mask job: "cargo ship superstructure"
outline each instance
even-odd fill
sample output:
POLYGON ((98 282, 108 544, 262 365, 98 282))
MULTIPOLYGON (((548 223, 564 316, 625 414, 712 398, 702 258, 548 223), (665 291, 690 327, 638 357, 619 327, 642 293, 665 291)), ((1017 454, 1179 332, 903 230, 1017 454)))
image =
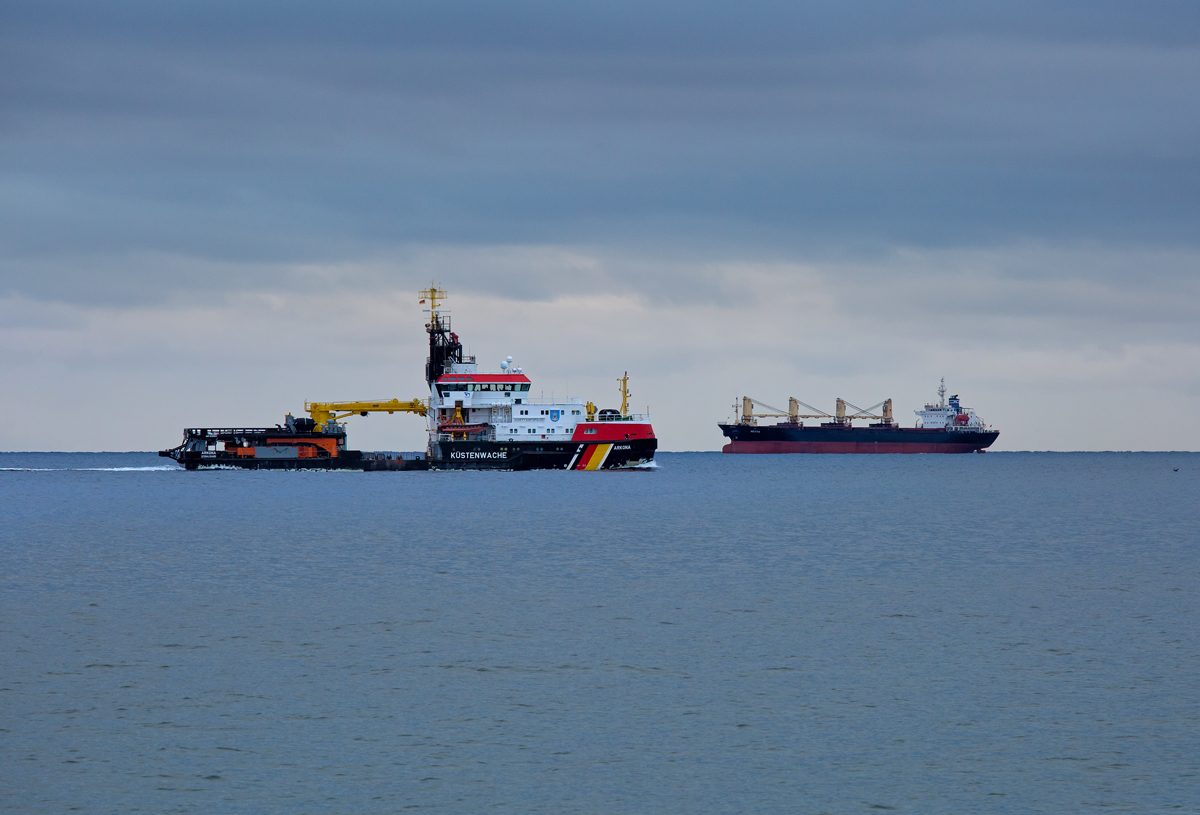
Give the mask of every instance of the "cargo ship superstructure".
POLYGON ((957 394, 946 398, 944 379, 938 391, 939 403, 927 403, 923 410, 914 411, 918 419, 915 427, 903 428, 893 419, 891 399, 864 410, 838 398, 835 414, 824 413, 791 397, 787 413, 743 396, 741 415, 736 423, 720 423, 720 428, 729 441, 723 448, 724 453, 959 453, 982 452, 995 441, 999 433, 980 418, 973 409, 962 406, 957 394), (782 418, 781 422, 769 425, 759 425, 760 418, 782 418), (806 426, 802 419, 822 419, 817 425, 806 426), (757 404, 770 409, 771 413, 755 413, 757 404), (854 420, 868 420, 868 426, 853 426, 854 420), (801 415, 801 405, 814 412, 801 415), (883 408, 880 414, 870 413, 877 408, 883 408))
POLYGON ((532 382, 508 356, 495 372, 480 372, 474 356, 465 356, 459 336, 451 330, 451 317, 439 308, 446 292, 434 287, 422 292, 431 318, 426 327, 430 342, 425 375, 430 391, 427 417, 429 437, 427 459, 434 469, 496 469, 519 470, 542 469, 602 470, 636 467, 651 462, 658 444, 648 415, 629 412, 628 374, 618 379, 621 407, 598 410, 594 404, 575 397, 558 400, 532 396, 532 382))

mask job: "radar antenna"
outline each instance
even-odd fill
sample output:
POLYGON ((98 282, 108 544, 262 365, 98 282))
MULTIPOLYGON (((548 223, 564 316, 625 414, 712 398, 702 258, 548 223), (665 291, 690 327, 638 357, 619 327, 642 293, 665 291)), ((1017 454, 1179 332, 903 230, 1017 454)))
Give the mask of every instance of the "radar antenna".
POLYGON ((420 304, 427 304, 431 307, 426 311, 430 311, 433 315, 437 314, 438 309, 441 304, 438 300, 445 300, 449 293, 431 282, 430 288, 419 291, 420 298, 421 296, 420 304))

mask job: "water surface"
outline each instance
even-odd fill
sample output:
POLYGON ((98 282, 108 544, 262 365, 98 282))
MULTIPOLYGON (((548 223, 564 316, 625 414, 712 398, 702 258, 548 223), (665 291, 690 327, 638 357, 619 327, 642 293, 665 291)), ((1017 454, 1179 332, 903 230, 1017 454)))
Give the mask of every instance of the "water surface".
POLYGON ((1200 454, 990 454, 982 456, 738 456, 662 453, 655 471, 624 473, 372 473, 186 472, 147 454, 0 454, 0 616, 5 656, 0 691, 0 808, 20 812, 354 812, 740 813, 1197 811, 1200 800, 1200 548, 1200 454))

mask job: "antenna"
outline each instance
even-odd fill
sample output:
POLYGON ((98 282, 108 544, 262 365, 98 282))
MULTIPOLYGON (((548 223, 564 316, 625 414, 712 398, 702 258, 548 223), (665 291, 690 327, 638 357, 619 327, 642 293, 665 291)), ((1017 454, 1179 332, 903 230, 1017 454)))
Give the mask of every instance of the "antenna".
POLYGON ((426 309, 436 316, 439 306, 441 305, 440 300, 445 300, 448 296, 448 292, 442 289, 431 281, 430 287, 419 292, 421 298, 420 303, 425 304, 427 300, 430 308, 426 309))
POLYGON ((944 408, 946 404, 945 401, 945 396, 946 390, 944 382, 945 382, 944 377, 941 378, 941 383, 937 392, 939 396, 940 401, 939 408, 944 408))

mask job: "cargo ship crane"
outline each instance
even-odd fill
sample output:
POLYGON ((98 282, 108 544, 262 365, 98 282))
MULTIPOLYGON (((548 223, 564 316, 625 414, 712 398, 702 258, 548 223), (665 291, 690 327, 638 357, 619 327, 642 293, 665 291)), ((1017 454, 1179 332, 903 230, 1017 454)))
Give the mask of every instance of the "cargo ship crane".
MULTIPOLYGON (((756 425, 759 418, 784 418, 794 425, 804 418, 832 418, 831 415, 798 400, 793 397, 789 398, 789 408, 787 413, 783 413, 780 409, 745 395, 742 399, 742 409, 739 424, 756 425), (755 405, 764 407, 775 412, 769 413, 754 413, 755 405), (800 405, 815 412, 811 414, 799 414, 800 405)), ((736 413, 736 403, 734 407, 736 413)))
MULTIPOLYGON (((836 414, 829 414, 791 397, 787 414, 782 410, 745 395, 742 399, 741 415, 738 423, 742 425, 756 426, 759 418, 785 418, 788 424, 799 425, 801 419, 830 419, 839 424, 846 424, 855 419, 874 419, 889 425, 893 423, 892 400, 888 399, 864 410, 842 399, 837 399, 836 414), (755 413, 756 405, 774 412, 766 413, 755 413), (802 406, 814 412, 809 414, 801 414, 798 409, 802 406), (870 412, 880 407, 884 408, 882 414, 874 414, 870 412), (847 415, 846 410, 847 406, 858 412, 847 415)), ((736 413, 737 408, 736 403, 734 407, 736 413)))
POLYGON ((843 399, 837 398, 836 417, 838 422, 848 424, 855 419, 870 419, 877 420, 889 425, 894 424, 892 404, 892 400, 888 399, 874 405, 869 408, 863 409, 843 399), (856 412, 850 415, 846 415, 846 407, 853 408, 856 412), (878 408, 883 408, 882 414, 874 414, 870 412, 878 408))

